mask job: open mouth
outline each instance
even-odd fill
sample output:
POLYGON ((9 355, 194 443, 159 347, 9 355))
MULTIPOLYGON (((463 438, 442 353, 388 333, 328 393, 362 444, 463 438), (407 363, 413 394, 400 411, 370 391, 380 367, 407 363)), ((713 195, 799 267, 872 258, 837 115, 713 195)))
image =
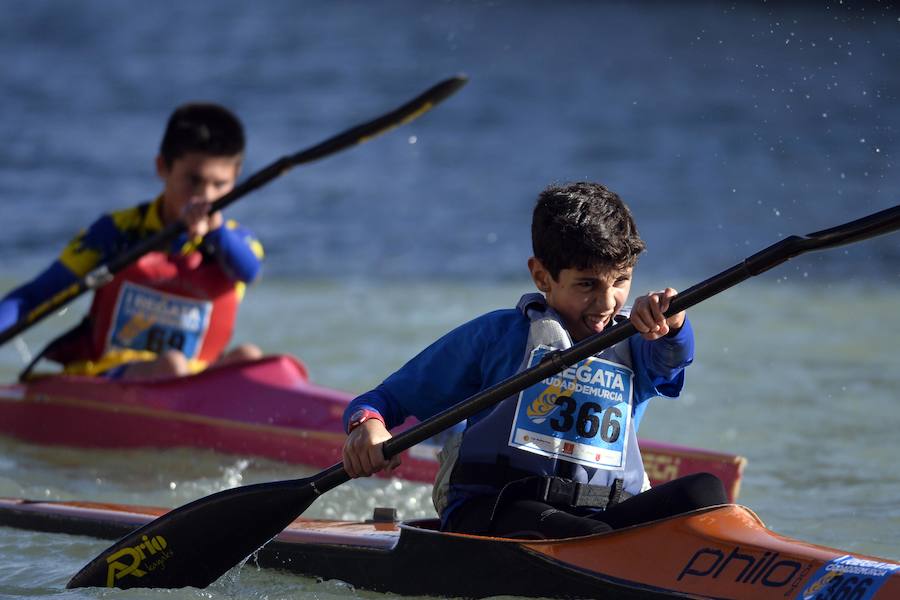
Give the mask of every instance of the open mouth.
POLYGON ((609 316, 591 316, 589 315, 584 317, 584 321, 588 328, 596 332, 602 331, 609 322, 609 316))

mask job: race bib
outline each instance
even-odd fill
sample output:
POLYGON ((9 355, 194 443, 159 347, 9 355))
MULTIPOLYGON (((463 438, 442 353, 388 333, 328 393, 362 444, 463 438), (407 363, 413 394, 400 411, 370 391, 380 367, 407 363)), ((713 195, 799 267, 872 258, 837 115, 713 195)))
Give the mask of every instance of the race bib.
MULTIPOLYGON (((594 357, 589 358, 529 388, 520 393, 509 441, 509 446, 544 456, 561 459, 590 467, 608 470, 624 469, 628 431, 631 426, 633 394, 633 372, 622 365, 594 357)), ((539 345, 531 354, 528 367, 536 365, 551 348, 539 345)))
POLYGON ((143 350, 159 353, 169 349, 179 350, 188 358, 197 358, 209 325, 212 302, 170 294, 125 281, 121 288, 113 315, 107 348, 143 350))

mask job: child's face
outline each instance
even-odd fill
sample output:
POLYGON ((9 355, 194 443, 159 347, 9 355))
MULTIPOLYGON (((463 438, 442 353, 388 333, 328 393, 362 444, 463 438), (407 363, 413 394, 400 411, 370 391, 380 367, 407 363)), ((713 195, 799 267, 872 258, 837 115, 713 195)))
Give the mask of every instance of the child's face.
POLYGON ((539 290, 545 293, 548 304, 560 314, 569 333, 575 342, 602 331, 625 304, 630 291, 633 267, 619 268, 562 269, 557 279, 553 279, 538 259, 532 257, 529 261, 529 267, 534 281, 539 290))
POLYGON ((189 203, 198 201, 213 202, 234 188, 240 170, 241 156, 228 157, 212 156, 201 153, 188 153, 174 160, 171 166, 167 166, 161 157, 157 157, 157 171, 164 184, 163 197, 163 219, 167 224, 178 220, 189 203))

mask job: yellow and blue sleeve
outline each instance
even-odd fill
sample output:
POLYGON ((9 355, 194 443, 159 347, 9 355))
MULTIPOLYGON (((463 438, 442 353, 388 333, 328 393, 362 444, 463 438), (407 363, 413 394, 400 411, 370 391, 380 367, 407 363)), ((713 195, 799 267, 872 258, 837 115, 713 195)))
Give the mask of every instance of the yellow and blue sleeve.
POLYGON ((87 229, 81 232, 67 244, 56 261, 31 281, 13 290, 0 301, 0 329, 5 329, 13 325, 43 303, 82 278, 94 268, 123 249, 128 239, 127 224, 132 223, 135 217, 140 219, 140 211, 136 208, 100 217, 87 229))

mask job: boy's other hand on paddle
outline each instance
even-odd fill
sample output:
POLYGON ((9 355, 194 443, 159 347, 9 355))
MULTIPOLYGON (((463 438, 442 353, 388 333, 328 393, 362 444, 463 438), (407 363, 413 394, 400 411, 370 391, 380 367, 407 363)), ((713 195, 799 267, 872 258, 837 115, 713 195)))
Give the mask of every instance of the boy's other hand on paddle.
POLYGON ((399 456, 394 456, 389 460, 385 459, 381 444, 392 437, 382 422, 377 419, 368 419, 354 428, 348 436, 342 450, 344 469, 352 479, 371 475, 386 468, 391 472, 401 464, 399 456))
POLYGON ((663 314, 668 310, 671 300, 678 292, 674 289, 669 287, 664 290, 652 292, 635 299, 631 312, 630 320, 640 334, 646 339, 652 341, 665 336, 671 331, 677 331, 684 325, 685 311, 680 312, 667 318, 663 314))

